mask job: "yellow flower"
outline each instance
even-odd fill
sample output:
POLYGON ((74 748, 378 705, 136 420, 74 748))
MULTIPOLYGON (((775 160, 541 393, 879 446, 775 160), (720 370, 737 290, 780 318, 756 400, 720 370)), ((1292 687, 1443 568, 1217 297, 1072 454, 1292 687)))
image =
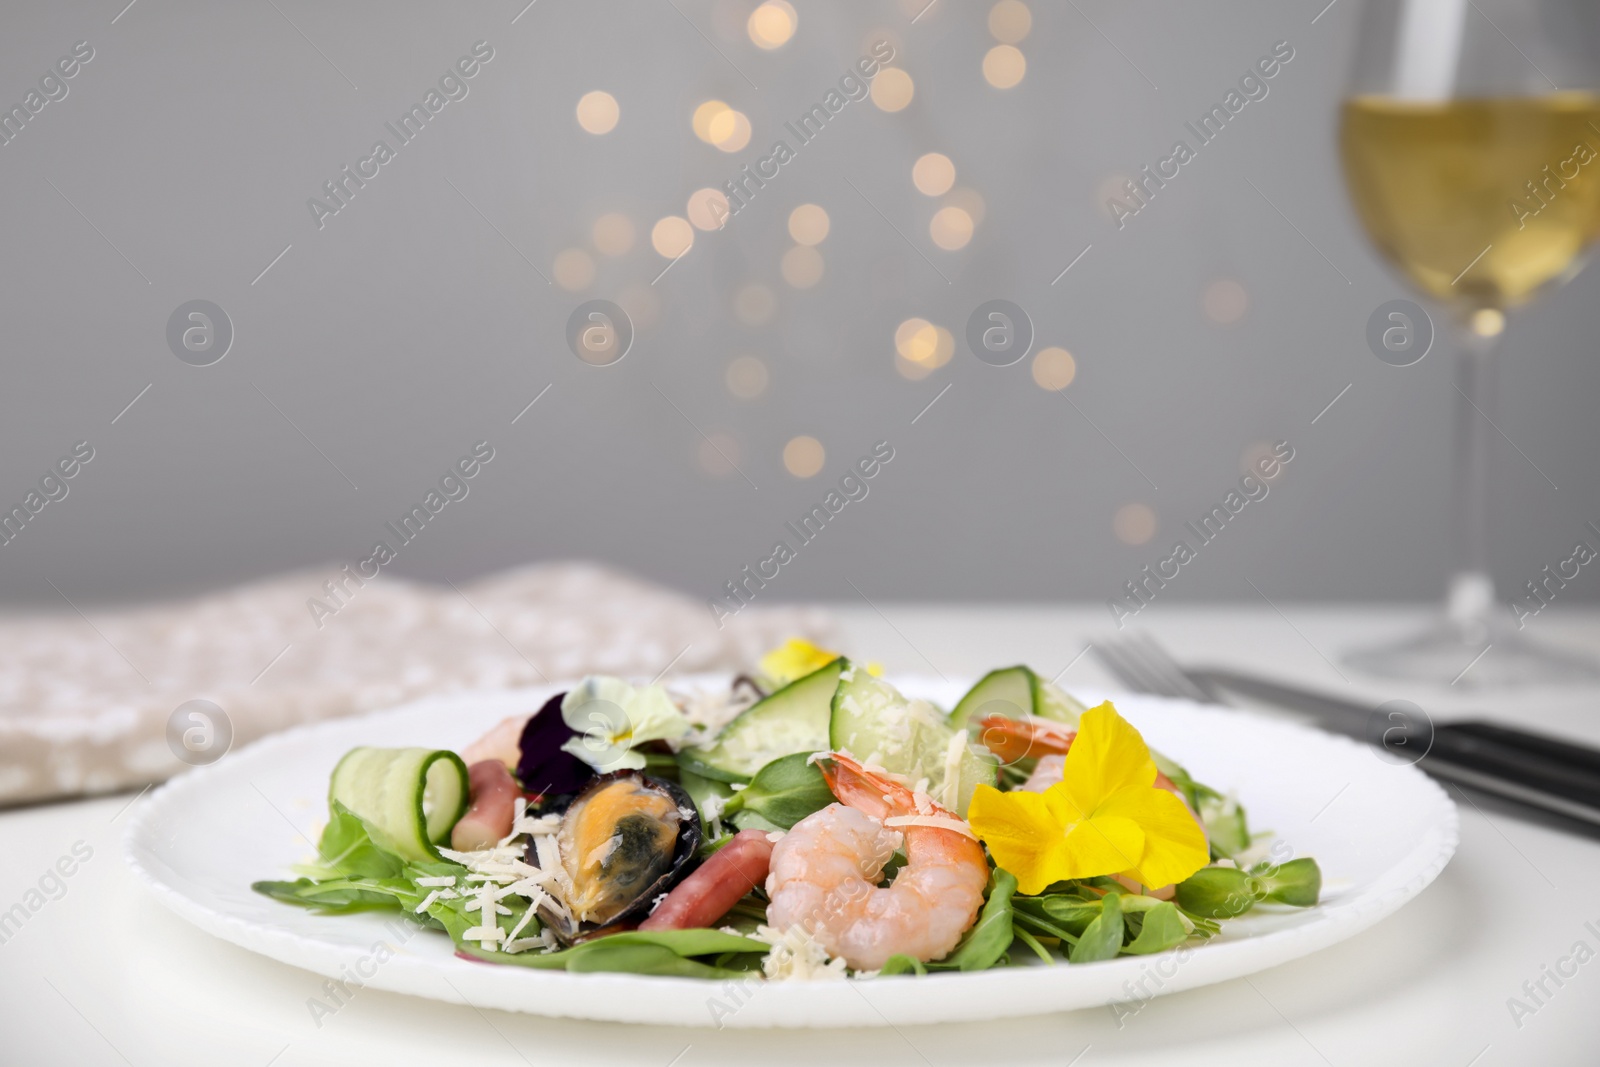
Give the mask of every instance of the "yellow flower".
POLYGON ((773 688, 778 688, 819 669, 838 657, 838 653, 822 649, 801 638, 790 638, 781 646, 763 655, 760 660, 760 671, 773 688))
POLYGON ((1210 862, 1205 834, 1183 801, 1171 792, 1154 787, 1157 769, 1140 734, 1107 702, 1082 714, 1078 734, 1066 756, 1064 779, 1041 793, 1021 791, 1004 792, 979 784, 969 807, 968 820, 999 866, 1017 876, 1021 893, 1036 894, 1055 881, 1121 874, 1151 888, 1179 882, 1210 862))

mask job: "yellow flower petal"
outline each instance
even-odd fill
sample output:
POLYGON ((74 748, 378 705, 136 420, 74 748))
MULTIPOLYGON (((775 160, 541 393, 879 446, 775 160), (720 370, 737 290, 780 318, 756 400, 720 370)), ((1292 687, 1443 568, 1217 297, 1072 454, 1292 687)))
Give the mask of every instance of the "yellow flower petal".
POLYGON ((987 846, 996 863, 1017 877, 1020 891, 1025 894, 1037 894, 1053 882, 1069 876, 1059 872, 1067 869, 1068 860, 1066 835, 1044 794, 1021 791, 1003 792, 984 784, 978 784, 969 805, 968 820, 975 833, 987 846))
POLYGON ((1062 878, 1085 878, 1127 869, 1137 864, 1145 849, 1146 833, 1135 820, 1116 815, 1097 815, 1091 819, 1076 823, 1067 830, 1065 841, 1069 858, 1062 878))
POLYGON ((1108 702, 1083 714, 1078 735, 1066 759, 1065 779, 1041 793, 999 791, 980 784, 973 797, 967 817, 998 865, 1017 876, 1022 893, 1039 893, 1052 882, 1121 873, 1152 889, 1182 880, 1209 862, 1205 833, 1179 797, 1154 785, 1158 773, 1142 737, 1108 702))
POLYGON ((1184 880, 1209 862, 1209 853, 1205 835, 1192 813, 1180 798, 1165 790, 1130 788, 1108 799, 1096 812, 1096 821, 1119 816, 1135 822, 1144 830, 1143 855, 1122 871, 1146 887, 1157 888, 1184 880))
POLYGON ((759 666, 762 674, 773 686, 781 686, 813 672, 837 658, 837 653, 822 649, 801 638, 790 638, 781 646, 762 655, 759 666))
POLYGON ((1147 746, 1136 729, 1118 714, 1109 701, 1085 712, 1080 718, 1079 732, 1066 757, 1063 782, 1081 810, 1092 813, 1104 799, 1130 786, 1152 786, 1157 772, 1147 746))

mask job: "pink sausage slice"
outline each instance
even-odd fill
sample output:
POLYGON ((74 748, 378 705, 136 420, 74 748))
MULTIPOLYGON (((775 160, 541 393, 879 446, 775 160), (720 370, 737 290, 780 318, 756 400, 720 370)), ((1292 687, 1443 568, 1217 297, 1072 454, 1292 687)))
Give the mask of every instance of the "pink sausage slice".
POLYGON ((473 851, 491 848, 512 831, 516 798, 521 795, 520 788, 503 762, 497 759, 486 759, 472 764, 469 768, 470 807, 451 832, 451 847, 459 851, 473 851))
POLYGON ((765 831, 745 830, 737 834, 674 889, 637 929, 644 930, 707 928, 720 919, 743 897, 767 878, 773 846, 765 831))

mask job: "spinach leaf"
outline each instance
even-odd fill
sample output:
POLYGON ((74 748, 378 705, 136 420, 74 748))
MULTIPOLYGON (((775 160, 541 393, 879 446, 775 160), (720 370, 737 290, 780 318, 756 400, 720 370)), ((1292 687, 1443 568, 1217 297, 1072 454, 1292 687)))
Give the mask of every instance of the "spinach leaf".
POLYGON ((743 977, 749 970, 715 966, 691 959, 696 956, 723 956, 727 954, 765 953, 770 946, 762 942, 709 929, 629 931, 586 942, 555 953, 530 952, 511 954, 481 948, 472 942, 458 943, 458 949, 466 955, 486 961, 540 969, 564 969, 574 972, 610 972, 706 978, 743 977))
POLYGON ((359 883, 341 880, 320 883, 304 878, 293 881, 259 881, 251 884, 252 890, 282 902, 305 907, 330 914, 400 908, 400 902, 393 893, 375 890, 359 883))
POLYGON ((566 969, 572 973, 611 972, 709 979, 742 978, 745 972, 715 966, 681 956, 666 947, 652 944, 610 944, 608 939, 601 939, 591 943, 594 947, 588 951, 578 952, 567 961, 566 969))
POLYGON ((1118 955, 1122 947, 1124 931, 1124 922, 1119 902, 1120 894, 1108 893, 1103 899, 1100 915, 1090 922, 1077 942, 1069 952, 1069 961, 1074 964, 1110 959, 1118 955))
POLYGON ((948 956, 929 965, 929 969, 971 971, 991 968, 1004 957, 1013 940, 1013 915, 1012 900, 1017 887, 1017 879, 1010 872, 997 868, 991 874, 989 895, 977 921, 948 956))

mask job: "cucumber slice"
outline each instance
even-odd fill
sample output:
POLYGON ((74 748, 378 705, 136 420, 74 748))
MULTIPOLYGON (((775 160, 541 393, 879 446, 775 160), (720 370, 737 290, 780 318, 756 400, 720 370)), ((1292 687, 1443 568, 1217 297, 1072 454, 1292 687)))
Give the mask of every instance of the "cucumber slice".
POLYGON ((1051 682, 1043 679, 1027 666, 1019 665, 990 672, 977 682, 956 706, 949 719, 951 726, 964 727, 973 719, 993 714, 1015 717, 1030 715, 1074 725, 1086 707, 1051 682))
POLYGON ((441 860, 437 846, 448 841, 451 830, 468 808, 469 776, 462 758, 452 751, 421 748, 387 748, 357 747, 346 754, 335 767, 330 783, 329 800, 338 802, 366 822, 376 845, 408 861, 441 860))
POLYGON ((969 721, 991 714, 1000 714, 1013 718, 1032 713, 1036 677, 1028 666, 1020 665, 991 671, 978 681, 956 705, 949 718, 949 724, 960 729, 967 726, 969 721))
POLYGON ((951 726, 938 708, 923 700, 908 700, 891 685, 858 669, 844 671, 834 697, 829 739, 833 749, 846 751, 865 762, 875 764, 916 782, 926 778, 928 795, 963 816, 977 783, 995 784, 998 760, 970 743, 965 731, 951 726))
POLYGON ((769 762, 785 755, 823 751, 829 748, 829 726, 835 689, 849 664, 843 656, 777 690, 740 714, 723 729, 712 746, 679 752, 680 765, 702 776, 727 781, 747 781, 769 762))
POLYGON ((1076 726, 1082 713, 1088 710, 1087 706, 1068 694, 1053 683, 1034 674, 1033 697, 1034 710, 1033 714, 1040 717, 1076 726))

